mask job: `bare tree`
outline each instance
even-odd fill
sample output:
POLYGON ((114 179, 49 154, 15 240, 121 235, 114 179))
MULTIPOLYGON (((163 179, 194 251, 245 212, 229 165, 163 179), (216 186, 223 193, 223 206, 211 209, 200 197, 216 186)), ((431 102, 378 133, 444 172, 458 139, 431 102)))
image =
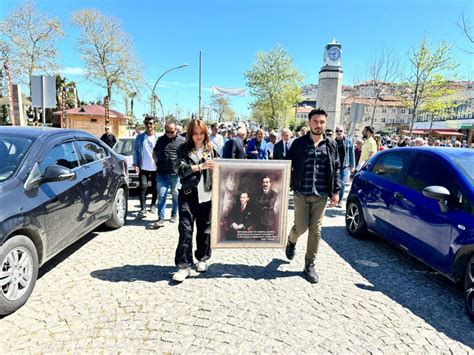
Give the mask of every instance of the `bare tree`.
POLYGON ((107 90, 107 95, 111 100, 114 86, 121 86, 129 89, 142 82, 142 69, 134 55, 132 41, 129 35, 122 30, 118 19, 110 16, 105 16, 97 10, 93 9, 82 9, 73 13, 72 18, 72 23, 80 29, 81 33, 78 43, 82 59, 85 64, 87 77, 95 81, 107 90))
POLYGON ((8 46, 12 72, 18 82, 28 85, 30 96, 31 94, 31 76, 35 73, 41 72, 47 74, 55 73, 58 67, 56 60, 58 55, 57 42, 63 35, 61 22, 57 19, 51 19, 45 14, 39 12, 36 8, 33 1, 27 1, 12 11, 9 16, 0 22, 0 34, 3 39, 4 45, 8 46))
POLYGON ((470 54, 474 54, 474 31, 472 27, 472 25, 469 20, 467 20, 463 11, 461 14, 461 20, 457 23, 458 27, 462 30, 465 36, 470 43, 471 48, 465 51, 470 54))
POLYGON ((381 52, 375 54, 374 58, 372 60, 367 66, 367 76, 371 85, 374 89, 372 111, 370 115, 370 125, 373 126, 376 111, 379 102, 387 88, 389 87, 400 78, 400 62, 393 50, 382 49, 381 52))

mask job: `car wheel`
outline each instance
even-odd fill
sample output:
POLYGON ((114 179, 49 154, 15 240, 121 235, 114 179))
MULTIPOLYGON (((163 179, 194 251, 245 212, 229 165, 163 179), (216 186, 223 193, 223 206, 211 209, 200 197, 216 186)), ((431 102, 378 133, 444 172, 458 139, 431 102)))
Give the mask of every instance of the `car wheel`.
POLYGON ((346 224, 346 228, 349 234, 353 237, 357 238, 361 238, 367 234, 367 230, 366 226, 365 217, 364 219, 362 208, 358 200, 354 199, 349 201, 348 202, 346 208, 345 220, 346 224))
POLYGON ((36 282, 38 274, 38 257, 36 249, 33 243, 28 237, 21 235, 16 235, 5 242, 0 248, 0 315, 10 314, 22 306, 30 296, 36 282))
POLYGON ((126 217, 128 205, 127 204, 127 196, 125 191, 123 188, 119 188, 116 193, 113 203, 113 208, 111 216, 109 220, 105 222, 105 225, 110 228, 117 229, 121 227, 125 224, 126 217))
POLYGON ((474 256, 472 256, 468 262, 466 266, 465 276, 464 281, 464 297, 466 309, 472 321, 474 321, 474 256))

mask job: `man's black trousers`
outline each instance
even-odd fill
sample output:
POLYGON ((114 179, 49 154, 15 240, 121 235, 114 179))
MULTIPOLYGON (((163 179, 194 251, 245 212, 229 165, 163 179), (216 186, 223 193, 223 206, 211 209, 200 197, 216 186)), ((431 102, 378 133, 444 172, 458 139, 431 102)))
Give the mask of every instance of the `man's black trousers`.
POLYGON ((141 210, 146 210, 146 198, 149 181, 151 184, 152 195, 151 206, 155 206, 157 199, 157 190, 156 186, 157 180, 156 176, 157 172, 153 171, 141 170, 140 168, 139 177, 140 199, 140 206, 141 210))

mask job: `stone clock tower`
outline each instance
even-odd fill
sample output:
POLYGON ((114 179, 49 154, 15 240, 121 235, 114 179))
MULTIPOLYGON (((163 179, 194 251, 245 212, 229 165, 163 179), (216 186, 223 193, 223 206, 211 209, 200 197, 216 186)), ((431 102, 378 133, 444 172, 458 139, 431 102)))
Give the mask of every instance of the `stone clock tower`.
POLYGON ((341 62, 342 46, 334 38, 330 43, 325 46, 324 54, 323 58, 324 64, 319 73, 319 79, 317 97, 317 107, 325 110, 328 114, 327 129, 333 129, 334 131, 336 125, 341 124, 341 106, 342 84, 343 72, 341 66, 341 62))

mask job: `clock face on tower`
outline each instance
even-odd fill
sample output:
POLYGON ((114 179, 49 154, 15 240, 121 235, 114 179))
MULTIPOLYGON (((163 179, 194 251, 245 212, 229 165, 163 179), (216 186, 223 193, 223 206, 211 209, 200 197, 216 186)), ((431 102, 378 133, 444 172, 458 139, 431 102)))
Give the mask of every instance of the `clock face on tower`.
POLYGON ((328 51, 328 57, 331 61, 335 62, 339 60, 341 56, 341 52, 339 48, 337 47, 330 47, 328 51))

